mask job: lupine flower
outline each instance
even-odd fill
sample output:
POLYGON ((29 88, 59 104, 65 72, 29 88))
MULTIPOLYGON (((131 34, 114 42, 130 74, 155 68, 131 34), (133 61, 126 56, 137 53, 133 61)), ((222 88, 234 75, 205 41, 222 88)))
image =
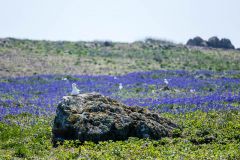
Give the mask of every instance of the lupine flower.
MULTIPOLYGON (((159 70, 160 71, 138 72, 130 73, 125 75, 119 76, 115 80, 113 76, 100 75, 96 76, 84 75, 79 75, 73 76, 67 80, 62 79, 63 75, 38 75, 28 77, 6 78, 0 78, 0 120, 3 120, 6 115, 15 115, 23 113, 28 113, 40 116, 45 115, 49 116, 55 114, 57 105, 63 96, 68 95, 73 89, 69 87, 69 84, 78 83, 81 90, 81 92, 91 92, 96 91, 106 96, 108 96, 130 106, 137 105, 141 107, 146 107, 163 112, 179 113, 190 112, 198 110, 206 111, 207 112, 211 110, 240 110, 240 106, 238 102, 240 101, 240 78, 236 78, 240 73, 239 71, 220 73, 222 72, 214 72, 198 71, 194 72, 182 71, 177 71, 171 70, 167 71, 159 70), (164 93, 160 87, 163 82, 162 74, 166 79, 164 83, 165 87, 169 86, 168 80, 171 79, 171 88, 164 93), (209 76, 203 79, 197 75, 209 74, 209 76), (124 82, 124 92, 120 92, 123 88, 123 84, 119 82, 124 82), (221 78, 223 73, 225 78, 221 78)), ((78 94, 79 90, 75 93, 78 94)))

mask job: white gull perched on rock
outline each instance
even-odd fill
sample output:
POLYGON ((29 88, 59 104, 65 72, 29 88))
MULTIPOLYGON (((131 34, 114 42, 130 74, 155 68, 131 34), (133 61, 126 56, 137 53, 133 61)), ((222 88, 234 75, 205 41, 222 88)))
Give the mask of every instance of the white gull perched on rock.
POLYGON ((76 83, 73 83, 72 86, 72 90, 71 95, 77 95, 81 92, 80 91, 77 87, 76 83))

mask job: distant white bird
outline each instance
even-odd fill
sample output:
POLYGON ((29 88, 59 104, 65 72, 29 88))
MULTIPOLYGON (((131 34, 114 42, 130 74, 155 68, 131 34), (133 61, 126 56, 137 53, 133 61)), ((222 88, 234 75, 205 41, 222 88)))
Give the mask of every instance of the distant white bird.
POLYGON ((120 91, 123 87, 122 83, 119 83, 119 89, 120 91))
POLYGON ((191 94, 192 93, 195 93, 195 89, 190 89, 191 94))
POLYGON ((167 86, 169 83, 167 79, 164 79, 164 82, 167 86))
POLYGON ((78 95, 80 92, 80 90, 78 89, 76 84, 74 82, 72 85, 72 90, 71 95, 78 95))
POLYGON ((65 78, 62 78, 62 80, 67 81, 69 79, 65 78))

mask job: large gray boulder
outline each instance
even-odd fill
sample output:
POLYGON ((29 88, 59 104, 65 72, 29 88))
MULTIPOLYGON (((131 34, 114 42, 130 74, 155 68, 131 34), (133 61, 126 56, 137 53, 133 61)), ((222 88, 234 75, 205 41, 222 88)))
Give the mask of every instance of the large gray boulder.
POLYGON ((76 96, 65 96, 59 104, 57 108, 57 113, 55 118, 52 133, 53 131, 53 142, 55 145, 57 141, 72 140, 79 140, 80 142, 87 141, 91 141, 95 142, 109 140, 125 140, 129 137, 149 138, 154 139, 159 139, 163 137, 169 136, 173 136, 174 129, 179 129, 178 125, 165 118, 160 117, 160 115, 149 110, 145 108, 137 107, 133 107, 127 106, 112 99, 108 97, 103 96, 97 93, 88 93, 86 94, 80 94, 76 96))

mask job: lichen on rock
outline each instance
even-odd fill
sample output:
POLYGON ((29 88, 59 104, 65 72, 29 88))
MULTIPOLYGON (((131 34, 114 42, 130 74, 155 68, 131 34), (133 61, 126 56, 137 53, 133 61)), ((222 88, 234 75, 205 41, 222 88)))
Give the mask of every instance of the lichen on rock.
POLYGON ((91 141, 95 142, 109 140, 125 140, 129 137, 148 138, 155 139, 159 139, 168 136, 172 136, 173 130, 179 128, 176 124, 165 118, 161 118, 159 114, 149 110, 148 109, 135 106, 127 106, 117 101, 110 98, 97 93, 88 93, 86 94, 82 94, 71 96, 65 96, 62 100, 58 105, 55 118, 52 133, 53 131, 53 142, 55 145, 57 141, 72 140, 79 140, 80 142, 87 141, 91 141))

